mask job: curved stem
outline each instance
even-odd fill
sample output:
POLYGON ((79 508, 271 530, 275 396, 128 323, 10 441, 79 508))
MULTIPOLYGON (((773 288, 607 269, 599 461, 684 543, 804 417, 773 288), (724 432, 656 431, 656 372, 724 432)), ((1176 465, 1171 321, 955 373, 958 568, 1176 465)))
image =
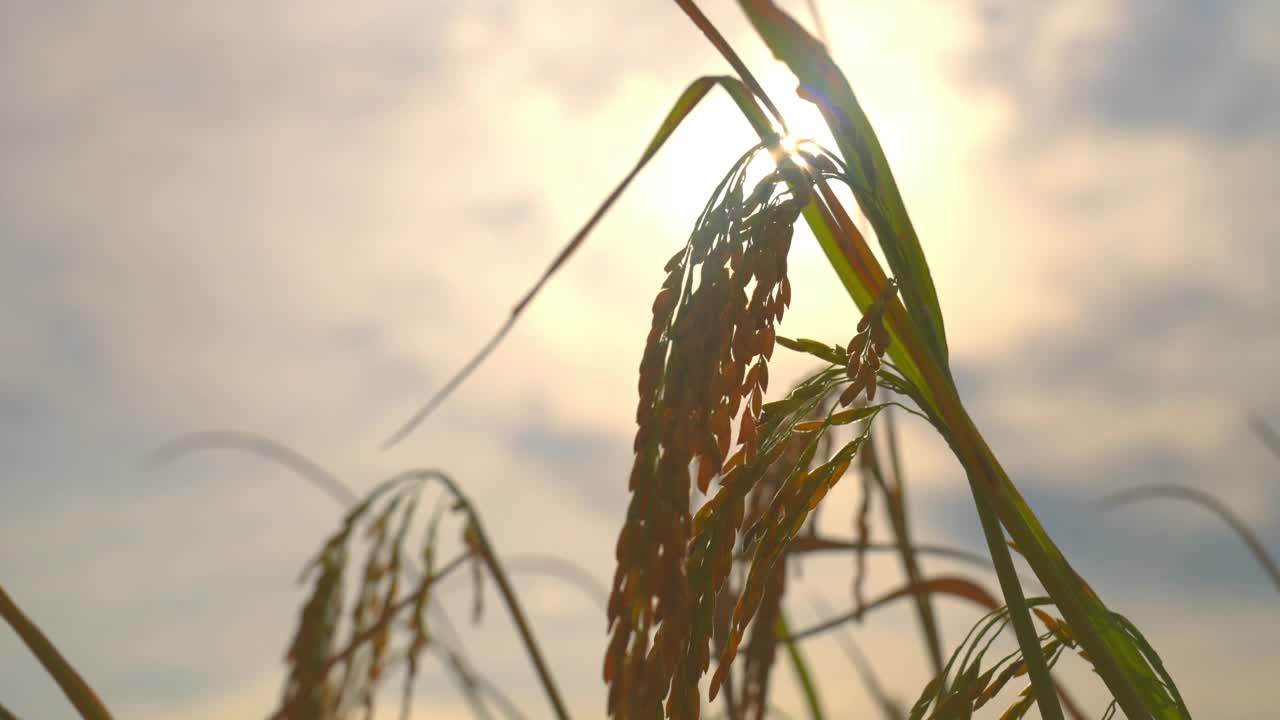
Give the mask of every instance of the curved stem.
MULTIPOLYGON (((436 573, 423 580, 419 588, 413 593, 386 609, 376 622, 360 633, 354 636, 344 649, 328 658, 316 676, 325 677, 331 668, 341 662, 347 661, 366 643, 372 640, 390 624, 401 611, 414 606, 421 596, 427 592, 432 586, 464 563, 470 554, 464 554, 449 562, 436 573)), ((297 705, 305 700, 310 694, 312 687, 302 687, 295 695, 292 701, 281 708, 270 716, 269 720, 281 720, 292 717, 297 705)))
POLYGON ((522 608, 506 574, 490 547, 487 539, 477 523, 476 532, 480 539, 478 543, 481 558, 485 563, 499 590, 530 656, 540 680, 556 715, 559 720, 568 720, 569 714, 562 698, 552 678, 550 671, 533 635, 522 608))
POLYGON ((1099 503, 1104 509, 1152 498, 1164 498, 1182 500, 1198 505, 1214 513, 1228 525, 1243 541, 1278 590, 1280 590, 1280 569, 1256 535, 1252 531, 1234 512, 1212 495, 1193 488, 1171 483, 1155 483, 1119 491, 1103 498, 1099 503))
POLYGON ((95 692, 62 655, 36 624, 27 617, 0 585, 0 615, 14 630, 40 662, 48 673, 57 683, 71 703, 85 720, 111 720, 112 717, 95 692))
MULTIPOLYGON (((1168 703, 1148 663, 1119 630, 1101 601, 1076 574, 1023 499, 967 413, 950 378, 924 346, 901 303, 895 298, 887 305, 886 324, 902 348, 889 347, 894 360, 917 385, 927 414, 938 419, 937 425, 965 469, 980 513, 993 513, 1023 551, 1033 571, 1055 601, 1122 709, 1130 716, 1185 717, 1168 703), (1136 681, 1152 682, 1148 691, 1139 692, 1136 681)), ((811 204, 804 213, 842 283, 860 306, 878 291, 883 273, 861 234, 835 220, 841 204, 832 194, 822 193, 828 205, 811 204)), ((991 548, 993 557, 1007 553, 1002 540, 991 548)), ((1012 612, 1019 614, 1015 605, 1017 598, 1009 598, 1012 612)), ((1052 694, 1046 687, 1039 697, 1052 694)))
MULTIPOLYGON (((986 539, 1020 647, 1033 686, 1036 690, 1037 702, 1042 716, 1048 720, 1063 720, 1063 713, 1043 655, 1041 651, 1037 632, 1031 620, 1026 603, 1001 526, 992 509, 974 488, 975 503, 986 539)), ((969 473, 971 485, 977 482, 973 473, 969 473)))
MULTIPOLYGON (((872 552, 896 552, 900 549, 897 543, 862 542, 853 540, 840 540, 822 536, 815 537, 797 537, 790 542, 784 552, 790 554, 806 554, 815 552, 852 550, 872 552)), ((987 570, 992 569, 989 559, 976 553, 948 546, 925 544, 912 544, 913 553, 924 555, 932 555, 962 562, 987 570)))
POLYGON ((812 720, 823 720, 824 716, 813 677, 795 641, 791 639, 785 613, 779 613, 777 620, 776 631, 780 641, 784 644, 802 690, 812 720))
POLYGON ((530 626, 517 596, 512 587, 507 574, 498 560, 476 512, 469 499, 448 474, 438 470, 426 469, 408 471, 397 477, 418 477, 429 480, 433 479, 443 484, 455 498, 466 513, 474 538, 475 549, 493 578, 523 642, 546 695, 558 720, 568 720, 569 714, 530 626))
POLYGON ((711 43, 730 64, 743 82, 768 110, 775 124, 784 132, 786 128, 783 117, 776 106, 749 69, 721 34, 692 0, 676 0, 676 4, 681 8, 695 25, 701 30, 711 43))

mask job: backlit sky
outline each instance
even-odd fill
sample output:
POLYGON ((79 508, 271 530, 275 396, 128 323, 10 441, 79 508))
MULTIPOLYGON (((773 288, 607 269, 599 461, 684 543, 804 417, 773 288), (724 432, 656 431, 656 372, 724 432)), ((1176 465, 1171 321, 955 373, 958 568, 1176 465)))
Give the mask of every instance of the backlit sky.
MULTIPOLYGON (((562 555, 606 581, 625 505, 639 355, 661 271, 720 175, 754 139, 725 97, 712 95, 668 145, 485 367, 419 432, 387 454, 376 446, 468 357, 635 159, 673 100, 695 76, 729 70, 672 3, 398 1, 248 3, 60 2, 0 4, 0 580, 125 719, 259 717, 275 705, 301 593, 294 580, 342 510, 288 472, 233 454, 208 454, 150 471, 139 460, 176 433, 220 427, 258 431, 302 451, 360 490, 408 466, 446 467, 472 495, 500 552, 562 555)), ((1182 482, 1211 492, 1237 511, 1280 553, 1280 462, 1247 430, 1247 412, 1280 423, 1275 357, 1280 357, 1280 233, 1274 163, 1280 155, 1280 5, 1266 2, 821 2, 834 51, 877 128, 933 267, 963 398, 1004 464, 1074 564, 1112 607, 1134 619, 1161 653, 1196 716, 1241 720, 1273 716, 1280 649, 1280 598, 1233 535, 1201 509, 1162 501, 1100 514, 1090 504, 1108 492, 1146 482, 1182 482)), ((604 619, 589 599, 563 582, 523 571, 516 578, 576 717, 601 717, 604 619)), ((917 538, 983 547, 961 469, 927 427, 902 423, 917 538)), ((495 595, 487 596, 484 623, 470 627, 466 580, 442 591, 472 660, 532 718, 548 712, 495 595)), ((856 315, 812 241, 797 240, 791 260, 796 301, 782 328, 790 336, 849 337, 856 315)), ((912 701, 927 678, 914 617, 904 605, 852 629, 895 695, 912 701)), ((70 718, 70 708, 14 635, 0 630, 0 702, 23 718, 70 718)), ((815 121, 731 1, 704 5, 802 131, 815 121)), ((872 710, 837 643, 826 637, 805 644, 833 718, 872 710)), ((792 596, 793 625, 817 619, 809 597, 849 606, 850 561, 808 562, 792 596)), ((419 688, 418 717, 469 717, 440 663, 428 662, 419 688)), ((849 537, 855 482, 832 493, 822 529, 849 537)), ((957 642, 977 616, 969 606, 940 601, 948 641, 957 642)), ((1078 661, 1070 677, 1094 717, 1106 701, 1078 661)), ((801 706, 788 669, 778 668, 778 705, 798 716, 801 706)), ((873 562, 871 589, 899 583, 895 560, 873 562)), ((808 367, 785 357, 775 368, 775 389, 808 367)), ((808 22, 802 1, 784 4, 808 22)))

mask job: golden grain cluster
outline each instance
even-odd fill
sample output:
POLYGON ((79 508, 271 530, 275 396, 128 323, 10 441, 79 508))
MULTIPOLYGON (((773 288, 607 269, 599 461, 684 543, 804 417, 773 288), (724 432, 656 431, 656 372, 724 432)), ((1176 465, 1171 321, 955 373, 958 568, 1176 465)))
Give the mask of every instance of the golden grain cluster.
MULTIPOLYGON (((631 504, 617 544, 617 566, 608 611, 611 636, 603 673, 609 685, 608 712, 617 717, 698 717, 698 681, 708 670, 719 596, 733 561, 733 550, 745 518, 752 522, 747 538, 764 540, 729 623, 722 623, 719 670, 712 681, 713 696, 736 652, 746 625, 757 613, 767 583, 781 583, 773 564, 807 515, 848 466, 859 440, 845 447, 811 474, 806 472, 827 427, 797 445, 788 442, 793 431, 833 387, 852 379, 848 400, 863 392, 873 398, 877 372, 889 338, 880 321, 883 299, 868 313, 844 363, 848 380, 837 370, 802 388, 795 409, 766 418, 764 398, 769 382, 768 363, 778 338, 775 330, 792 298, 786 262, 796 221, 809 197, 810 167, 831 167, 830 160, 810 156, 800 163, 785 155, 748 195, 743 191, 752 160, 762 149, 759 145, 737 162, 710 200, 685 247, 667 262, 665 279, 653 303, 652 323, 640 368, 635 459, 630 478, 631 504), (692 487, 706 494, 717 476, 722 487, 693 518, 691 507, 692 487), (756 493, 749 519, 743 502, 769 471, 773 484, 756 493), (783 454, 791 455, 777 469, 769 470, 783 454)), ((751 696, 759 695, 768 676, 755 671, 751 696)), ((763 635, 751 667, 765 666, 763 635)), ((723 605, 731 598, 722 598, 719 617, 730 620, 723 605)), ((860 420, 875 413, 858 408, 860 420)))

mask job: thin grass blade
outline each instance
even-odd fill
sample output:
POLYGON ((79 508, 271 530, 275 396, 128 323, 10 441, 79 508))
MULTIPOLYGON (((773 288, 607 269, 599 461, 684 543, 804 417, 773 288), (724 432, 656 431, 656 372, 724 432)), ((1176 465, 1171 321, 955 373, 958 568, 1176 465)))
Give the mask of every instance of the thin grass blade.
POLYGON ((1280 568, 1257 536, 1238 515, 1215 497, 1198 489, 1170 483, 1163 484, 1147 484, 1110 494, 1101 499, 1098 504, 1102 509, 1109 509, 1137 502, 1162 498, 1178 500, 1199 506, 1217 515, 1240 537, 1274 585, 1280 591, 1280 568))
MULTIPOLYGON (((800 79, 805 95, 823 110, 850 168, 848 179, 864 212, 871 221, 902 290, 909 318, 896 316, 901 306, 891 302, 887 315, 896 346, 900 340, 902 352, 889 351, 904 378, 916 386, 926 406, 921 409, 933 417, 964 465, 1021 643, 1026 639, 1030 621, 998 528, 990 523, 992 512, 1026 552, 1030 564, 1094 658, 1099 673, 1129 716, 1185 717, 1171 697, 1155 679, 1151 666, 1133 640, 1117 627, 1105 606, 1074 572, 1010 480, 961 405, 949 374, 941 315, 920 247, 873 133, 848 84, 820 44, 769 0, 740 0, 745 10, 774 53, 790 65, 800 79), (899 362, 904 354, 912 362, 899 362)), ((878 278, 834 238, 842 232, 837 221, 815 202, 804 212, 837 273, 860 307, 878 278)), ((1028 646, 1033 681, 1045 691, 1036 694, 1050 704, 1056 704, 1048 687, 1047 670, 1028 646)))
POLYGON ((824 716, 814 677, 798 646, 788 632, 788 624, 785 613, 778 615, 777 626, 778 636, 785 647, 800 686, 811 720, 823 720, 824 716))
POLYGON ((882 595, 862 607, 855 608, 843 614, 818 623, 813 626, 797 632, 790 636, 792 640, 799 641, 835 628, 848 622, 861 619, 867 612, 880 608, 897 600, 920 593, 948 595, 968 600, 989 610, 1001 607, 992 594, 975 582, 962 576, 941 576, 916 583, 908 583, 882 595))
POLYGON ((737 79, 726 76, 704 76, 691 83, 678 98, 633 168, 606 198, 585 224, 560 251, 536 282, 516 304, 505 322, 482 348, 405 423, 390 436, 381 446, 384 451, 396 445, 409 435, 467 379, 500 345, 527 307, 551 278, 579 248, 603 217, 699 102, 717 85, 725 89, 758 133, 773 135, 772 124, 757 105, 751 92, 737 79))
MULTIPOLYGON (((872 663, 853 640, 852 633, 846 632, 835 636, 836 641, 859 675, 867 692, 875 702, 885 720, 904 720, 906 711, 897 700, 889 696, 882 683, 876 674, 872 663)), ((832 615, 831 609, 819 597, 813 597, 810 602, 820 615, 832 615)))
POLYGON ((6 621, 60 687, 67 698, 84 720, 111 720, 112 716, 93 689, 59 651, 35 623, 21 610, 0 585, 0 617, 6 621))
POLYGON ((927 262, 880 144, 850 85, 823 45, 770 0, 739 0, 754 26, 776 57, 786 63, 800 81, 801 96, 817 105, 827 122, 848 165, 850 182, 868 219, 872 223, 893 273, 902 285, 908 313, 924 333, 926 342, 941 365, 946 366, 947 347, 941 311, 927 262))

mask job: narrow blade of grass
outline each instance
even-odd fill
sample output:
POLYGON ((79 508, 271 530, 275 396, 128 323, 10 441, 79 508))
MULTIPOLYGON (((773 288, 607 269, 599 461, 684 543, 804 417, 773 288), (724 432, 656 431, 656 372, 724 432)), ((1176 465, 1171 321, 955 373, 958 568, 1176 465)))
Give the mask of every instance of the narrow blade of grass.
POLYGON ((992 594, 970 579, 959 576, 942 576, 915 583, 909 582, 882 595, 862 607, 855 608, 843 614, 818 623, 813 626, 797 632, 790 636, 790 640, 799 641, 829 631, 848 622, 861 619, 866 613, 882 607, 902 598, 911 597, 918 593, 941 594, 966 599, 989 610, 994 610, 1000 606, 992 594))
POLYGON ((1238 515, 1215 497, 1198 489, 1170 483, 1144 485, 1112 493, 1101 499, 1097 504, 1104 509, 1110 509, 1133 503, 1162 498, 1183 501, 1199 506, 1215 514, 1235 532, 1245 544, 1270 580, 1280 591, 1280 569, 1256 535, 1238 515))
POLYGON ((418 477, 439 482, 446 488, 456 500, 459 508, 465 512, 475 536, 476 546, 481 558, 494 581, 526 650, 555 716, 560 720, 567 720, 569 713, 539 645, 535 639, 522 605, 510 582, 508 575, 497 557, 480 520, 478 513, 458 484, 446 473, 432 469, 403 472, 398 477, 418 477))
POLYGON ((634 167, 605 199, 584 225, 561 250, 535 283, 514 306, 506 320, 478 352, 452 377, 406 422, 381 445, 383 450, 390 449, 410 434, 466 380, 499 346, 531 302, 555 273, 568 261, 630 184, 709 91, 718 85, 725 89, 755 129, 766 136, 773 133, 771 122, 762 112, 748 89, 737 79, 726 76, 705 76, 696 80, 687 87, 674 104, 634 167))
POLYGON ((171 463, 188 455, 211 450, 228 449, 237 450, 258 456, 290 469, 341 505, 349 507, 359 503, 359 497, 333 474, 301 453, 279 442, 260 434, 242 430, 210 430, 190 433, 178 436, 156 449, 146 460, 147 465, 154 466, 171 463))
MULTIPOLYGON (((868 693, 875 702, 886 720, 904 720, 906 712, 895 699, 889 696, 875 672, 874 667, 852 638, 852 633, 847 632, 836 634, 835 638, 841 649, 854 667, 868 693)), ((821 615, 832 615, 832 610, 819 597, 813 597, 810 602, 821 615)))
POLYGON ((693 23, 730 64, 744 84, 766 108, 779 128, 786 129, 782 115, 754 76, 718 30, 692 0, 676 0, 676 4, 683 10, 693 23))
POLYGON ((4 589, 0 585, 0 615, 10 626, 56 682, 71 703, 85 720, 111 720, 111 715, 96 693, 73 666, 69 663, 37 625, 25 615, 4 589))
MULTIPOLYGON (((851 188, 875 230, 896 277, 901 281, 907 317, 900 317, 897 303, 889 304, 887 316, 895 341, 901 340, 903 351, 892 355, 904 377, 917 385, 927 406, 922 408, 936 423, 966 470, 983 527, 1020 642, 1028 658, 1030 674, 1046 717, 1061 718, 1042 658, 1028 643, 1034 631, 999 527, 1002 523, 1026 554, 1029 563, 1073 627, 1104 681, 1127 714, 1134 717, 1185 718, 1184 714, 1159 682, 1141 649, 1117 625, 1103 603, 1074 572, 998 462, 961 403, 949 373, 940 309, 917 241, 873 133, 846 80, 821 45, 769 0, 741 0, 741 4, 771 49, 792 68, 801 81, 805 96, 819 105, 846 155, 851 188), (899 355, 908 355, 912 363, 899 363, 899 355)), ((875 277, 859 271, 859 259, 869 253, 857 247, 857 257, 831 239, 842 232, 827 212, 812 207, 805 213, 839 276, 861 307, 875 277)), ((862 239, 844 231, 845 238, 862 239)))
MULTIPOLYGON (((789 554, 802 554, 826 551, 841 551, 898 552, 900 547, 895 543, 862 543, 852 540, 837 539, 823 536, 813 537, 800 536, 792 540, 785 551, 789 554)), ((961 549, 942 545, 921 544, 912 546, 915 553, 937 556, 967 563, 990 571, 991 567, 989 559, 976 553, 961 549)))
POLYGON ((1038 637, 1031 620, 1020 583, 1017 577, 998 517, 991 502, 986 498, 977 473, 967 472, 975 500, 975 504, 1005 601, 1009 609, 1009 615, 1024 658, 1042 716, 1051 720, 1062 720, 1063 714, 1044 658, 1041 654, 1038 637))
POLYGON ((777 634, 784 645, 802 691, 811 720, 823 720, 824 716, 814 677, 798 646, 789 633, 788 624, 785 613, 780 613, 777 620, 777 634))
POLYGON ((807 0, 807 4, 810 15, 814 24, 815 33, 824 46, 830 46, 830 39, 822 13, 821 13, 818 0, 807 0))
POLYGON ((802 94, 817 105, 827 122, 848 165, 852 187, 868 188, 872 195, 858 198, 875 229, 889 265, 901 284, 908 312, 917 325, 925 330, 925 339, 940 364, 947 361, 947 348, 941 311, 927 262, 880 144, 851 87, 822 44, 770 0, 740 0, 741 4, 755 28, 776 56, 788 66, 800 81, 802 94))

